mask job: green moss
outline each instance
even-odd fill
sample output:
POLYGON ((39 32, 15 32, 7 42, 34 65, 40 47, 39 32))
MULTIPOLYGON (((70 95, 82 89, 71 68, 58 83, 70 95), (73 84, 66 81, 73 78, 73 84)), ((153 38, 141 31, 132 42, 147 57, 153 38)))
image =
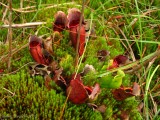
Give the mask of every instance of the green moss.
POLYGON ((63 67, 64 72, 66 76, 69 76, 73 74, 74 70, 75 70, 73 57, 70 55, 68 54, 66 55, 62 58, 60 62, 60 66, 63 67))
MULTIPOLYGON (((63 108, 66 105, 62 118, 68 120, 95 120, 110 119, 108 120, 121 119, 114 117, 120 115, 122 110, 127 110, 131 119, 136 120, 134 119, 142 120, 141 115, 137 109, 139 101, 132 97, 123 101, 116 101, 111 94, 112 89, 101 89, 101 93, 94 103, 99 106, 103 104, 107 107, 105 113, 101 113, 97 111, 94 111, 85 104, 79 105, 74 105, 69 101, 65 104, 66 98, 66 93, 52 81, 51 83, 52 89, 49 91, 44 85, 44 79, 42 76, 30 77, 28 71, 27 63, 34 61, 29 52, 28 47, 19 51, 12 56, 12 72, 20 68, 20 70, 13 74, 9 74, 4 76, 0 76, 0 87, 7 89, 16 94, 14 96, 4 89, 0 89, 0 98, 1 102, 0 107, 0 116, 7 116, 12 119, 18 117, 18 116, 25 117, 24 119, 59 119, 63 108)), ((93 14, 93 21, 95 25, 95 30, 97 37, 95 40, 90 37, 86 51, 84 55, 84 59, 80 66, 79 72, 81 72, 86 64, 93 65, 96 70, 96 73, 89 73, 82 78, 85 85, 92 86, 101 79, 95 76, 105 72, 109 61, 119 54, 123 54, 126 52, 120 41, 121 38, 126 45, 127 45, 122 34, 117 30, 115 25, 121 28, 131 45, 135 39, 139 40, 141 35, 142 41, 158 41, 158 35, 159 27, 158 29, 160 11, 157 11, 147 14, 146 17, 141 16, 141 22, 142 36, 140 33, 140 26, 138 20, 133 26, 129 26, 136 17, 137 19, 137 10, 135 9, 136 5, 134 1, 130 0, 125 1, 119 0, 114 1, 98 0, 90 0, 86 5, 84 14, 86 19, 90 19, 91 11, 93 14), (106 57, 106 61, 100 61, 97 56, 98 50, 106 50, 110 52, 110 55, 106 57), (123 18, 117 19, 112 17, 121 15, 123 18), (122 21, 125 25, 120 26, 117 24, 122 21), (111 41, 111 45, 107 44, 111 41), (107 35, 108 39, 105 39, 107 35)), ((48 0, 44 1, 40 0, 35 0, 35 2, 28 1, 24 1, 23 7, 36 6, 36 12, 30 13, 22 13, 14 11, 12 23, 18 23, 35 21, 47 22, 47 24, 33 28, 25 28, 24 34, 22 33, 22 29, 13 29, 13 40, 12 47, 17 49, 28 43, 29 35, 37 33, 38 37, 42 35, 44 39, 52 34, 52 23, 54 19, 54 15, 59 9, 67 13, 68 8, 76 7, 80 8, 81 1, 77 0, 74 5, 63 5, 61 4, 69 2, 65 0, 59 1, 54 1, 48 0), (47 9, 44 8, 46 4, 57 5, 55 4, 60 4, 59 6, 47 9)), ((61 32, 63 33, 63 37, 59 45, 54 45, 54 54, 53 59, 57 61, 60 67, 63 67, 63 76, 69 76, 75 72, 75 62, 76 50, 71 46, 69 36, 68 30, 61 32)), ((140 14, 145 12, 150 8, 157 8, 159 4, 159 0, 154 0, 152 4, 149 0, 138 2, 140 14)), ((134 81, 141 82, 136 76, 126 74, 122 81, 122 85, 127 86, 131 86, 134 81)), ((142 48, 147 48, 144 52, 144 56, 149 54, 157 49, 157 44, 153 44, 142 42, 142 48)), ((8 29, 4 28, 0 30, 0 42, 4 43, 7 39, 8 29)), ((4 55, 8 54, 8 45, 0 45, 0 55, 4 55)), ((4 69, 4 73, 7 73, 7 60, 3 61, 0 61, 0 69, 4 69)), ((12 4, 12 8, 19 9, 20 1, 14 0, 12 4)), ((132 46, 135 55, 139 55, 139 52, 137 48, 137 43, 132 46)), ((153 68, 156 67, 159 61, 158 60, 154 62, 153 68)), ((155 85, 155 81, 151 81, 151 89, 155 85)), ((6 7, 0 6, 0 10, 3 12, 6 7)), ((159 71, 158 70, 154 78, 156 80, 158 77, 159 71)), ((2 18, 4 14, 0 14, 0 18, 2 18)), ((5 24, 1 20, 0 25, 5 24)), ((7 1, 3 1, 7 6, 7 1)), ((8 11, 6 16, 10 15, 8 11)))
POLYGON ((83 78, 83 82, 85 85, 89 85, 92 86, 97 82, 97 78, 94 72, 90 72, 86 74, 83 78))
POLYGON ((125 76, 122 82, 123 85, 126 86, 130 86, 131 84, 131 82, 132 76, 128 74, 125 74, 125 76))
POLYGON ((138 120, 142 120, 142 117, 138 110, 137 105, 138 107, 138 101, 135 100, 135 97, 132 97, 127 99, 122 103, 123 107, 123 110, 131 111, 129 113, 131 119, 133 120, 137 119, 138 120))

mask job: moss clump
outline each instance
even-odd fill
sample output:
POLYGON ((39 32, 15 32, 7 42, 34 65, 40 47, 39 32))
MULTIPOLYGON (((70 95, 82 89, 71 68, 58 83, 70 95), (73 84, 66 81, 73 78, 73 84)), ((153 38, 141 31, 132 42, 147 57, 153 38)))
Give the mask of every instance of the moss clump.
POLYGON ((72 75, 73 74, 75 69, 74 66, 74 61, 72 56, 68 54, 67 54, 61 59, 60 64, 60 66, 63 67, 64 72, 65 70, 65 75, 68 76, 72 75))
MULTIPOLYGON (((28 48, 19 51, 12 56, 12 72, 20 68, 21 69, 13 74, 9 74, 4 76, 0 76, 0 101, 0 119, 4 116, 8 117, 11 119, 22 117, 22 119, 59 119, 62 114, 62 119, 67 120, 101 120, 103 119, 108 120, 120 119, 120 115, 125 111, 129 111, 130 119, 142 119, 140 113, 137 108, 139 102, 134 97, 121 101, 116 101, 112 95, 112 89, 102 88, 101 93, 94 103, 98 105, 106 105, 106 110, 104 114, 97 111, 94 111, 85 104, 79 105, 75 105, 70 102, 65 103, 66 99, 66 93, 52 81, 51 84, 52 89, 49 91, 44 85, 44 79, 42 76, 30 77, 28 71, 26 64, 33 61, 28 48), (14 95, 9 93, 6 89, 16 94, 14 95), (63 113, 61 112, 65 104, 63 113)), ((85 3, 85 13, 84 11, 85 18, 90 19, 92 14, 95 27, 95 32, 94 39, 90 38, 80 68, 78 72, 81 72, 86 64, 93 65, 97 73, 89 73, 82 78, 85 85, 91 86, 100 81, 99 74, 108 72, 106 70, 110 59, 111 59, 118 55, 126 53, 127 50, 125 50, 120 42, 124 42, 128 48, 124 37, 126 37, 132 48, 136 58, 140 59, 140 53, 143 52, 143 56, 147 55, 156 50, 158 45, 152 42, 153 41, 158 42, 159 38, 159 27, 160 11, 156 9, 159 4, 159 0, 138 2, 138 6, 141 14, 148 12, 148 8, 156 8, 153 11, 143 16, 141 15, 139 19, 132 25, 131 25, 137 17, 137 11, 135 1, 128 0, 126 1, 118 0, 114 1, 98 0, 91 0, 85 3), (98 50, 106 50, 110 52, 104 61, 100 61, 97 56, 98 50), (118 30, 121 29, 124 35, 118 30)), ((35 33, 39 36, 43 36, 44 40, 53 33, 52 28, 52 23, 54 19, 54 15, 57 11, 61 10, 67 13, 68 8, 76 7, 80 8, 81 1, 77 1, 73 4, 67 4, 68 0, 61 0, 60 2, 49 0, 44 1, 40 0, 34 1, 23 1, 23 8, 27 8, 29 6, 36 6, 32 8, 37 11, 35 12, 22 13, 14 10, 12 17, 13 18, 12 23, 17 23, 19 24, 29 22, 46 22, 48 24, 33 28, 18 29, 20 28, 13 29, 13 40, 12 45, 13 51, 18 49, 28 43, 28 39, 30 35, 35 33), (52 6, 52 8, 46 8, 46 6, 52 6)), ((69 35, 69 31, 67 30, 62 32, 62 38, 59 45, 54 44, 54 54, 53 59, 59 63, 59 67, 63 67, 63 75, 69 77, 75 72, 75 60, 76 52, 70 43, 69 35)), ((125 86, 131 86, 134 81, 142 83, 147 76, 147 72, 144 74, 139 71, 140 80, 135 76, 126 74, 121 84, 125 86)), ((8 29, 4 28, 0 30, 0 55, 8 54, 8 45, 3 45, 7 39, 8 29)), ((7 56, 4 60, 0 58, 0 69, 5 71, 2 73, 7 73, 7 56)), ((159 69, 150 84, 151 88, 153 88, 160 72, 159 69)), ((12 7, 19 10, 20 2, 15 0, 12 4, 12 7)), ((153 69, 160 63, 158 58, 153 64, 153 69)), ((4 12, 7 8, 1 5, 0 10, 4 12)), ((0 25, 6 24, 5 21, 0 21, 0 25)), ((7 5, 7 1, 2 0, 3 3, 7 5)), ((0 18, 2 18, 4 14, 0 14, 0 18)), ((156 97, 157 102, 160 97, 156 97)), ((106 76, 107 80, 110 76, 106 76)), ((151 104, 148 108, 152 108, 151 104)), ((7 22, 7 17, 4 18, 7 22)), ((8 16, 9 12, 5 14, 8 16)), ((116 76, 114 75, 110 77, 116 76)))

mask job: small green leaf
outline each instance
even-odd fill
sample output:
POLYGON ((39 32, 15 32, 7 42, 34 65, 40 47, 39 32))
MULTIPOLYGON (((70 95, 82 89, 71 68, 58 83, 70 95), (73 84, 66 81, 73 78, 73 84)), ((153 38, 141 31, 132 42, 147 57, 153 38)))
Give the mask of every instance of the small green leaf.
POLYGON ((112 81, 110 85, 111 88, 119 88, 121 86, 123 77, 125 76, 124 72, 122 70, 118 70, 117 74, 112 81))
POLYGON ((102 89, 103 88, 115 89, 120 87, 122 83, 122 80, 125 75, 123 71, 122 70, 118 70, 117 75, 113 77, 111 74, 105 76, 101 78, 99 82, 102 89))

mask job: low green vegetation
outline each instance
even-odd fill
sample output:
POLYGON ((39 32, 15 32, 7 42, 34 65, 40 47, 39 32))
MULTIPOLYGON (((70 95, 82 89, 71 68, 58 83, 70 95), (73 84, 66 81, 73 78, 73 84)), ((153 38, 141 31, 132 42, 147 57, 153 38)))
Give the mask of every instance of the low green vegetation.
MULTIPOLYGON (((86 64, 93 65, 96 71, 96 74, 91 72, 82 77, 84 85, 92 86, 96 83, 102 84, 101 92, 98 97, 93 103, 99 106, 104 105, 106 109, 103 113, 88 107, 87 103, 76 105, 67 100, 66 92, 53 82, 52 83, 52 89, 48 90, 45 85, 45 81, 43 76, 37 76, 31 77, 29 73, 28 65, 34 61, 29 52, 28 46, 21 49, 19 49, 27 44, 30 35, 36 35, 45 39, 53 34, 52 23, 54 20, 54 14, 60 10, 66 13, 69 8, 77 8, 81 9, 81 1, 77 0, 73 2, 65 0, 57 1, 49 0, 43 1, 41 0, 23 1, 23 8, 35 6, 29 9, 20 9, 20 4, 18 0, 13 0, 12 6, 13 8, 12 22, 15 23, 20 24, 28 22, 47 22, 46 24, 31 28, 13 28, 12 52, 14 53, 12 57, 11 71, 8 74, 7 67, 8 61, 7 56, 9 47, 7 42, 8 28, 0 28, 0 70, 4 71, 0 73, 0 118, 4 119, 7 118, 11 119, 16 118, 29 119, 78 120, 115 120, 128 118, 132 120, 153 119, 157 120, 159 115, 160 103, 159 91, 160 75, 160 70, 157 66, 160 62, 160 57, 159 56, 154 60, 150 61, 150 65, 144 66, 130 74, 125 73, 125 71, 119 70, 118 72, 108 72, 108 68, 112 59, 118 55, 126 54, 133 63, 133 56, 130 55, 133 50, 135 60, 141 60, 142 58, 155 52, 160 44, 160 40, 159 36, 160 32, 160 11, 159 0, 146 0, 136 1, 128 0, 124 1, 118 0, 89 0, 85 1, 85 5, 84 16, 86 20, 92 20, 92 31, 87 44, 83 59, 78 70, 78 74, 83 71, 83 69, 86 64), (140 85, 141 93, 139 96, 134 96, 121 101, 115 100, 112 93, 112 90, 118 87, 112 87, 110 83, 105 83, 105 77, 111 81, 121 78, 122 86, 131 87, 135 81, 140 85), (97 57, 97 52, 101 50, 107 50, 110 54, 102 61, 97 57), (100 75, 107 72, 109 74, 102 77, 97 77, 100 75), (131 47, 132 51, 128 48, 131 47), (142 108, 139 107, 143 104, 142 108), (22 12, 23 10, 28 12, 22 12), (30 10, 36 10, 33 12, 30 10)), ((76 51, 71 45, 69 37, 69 31, 65 30, 59 45, 54 46, 54 54, 53 59, 58 62, 60 67, 63 67, 63 76, 70 77, 78 69, 75 66, 76 51)), ((8 19, 9 11, 4 15, 6 8, 3 4, 8 5, 7 1, 3 0, 0 3, 0 11, 4 14, 0 14, 0 20, 4 17, 4 21, 0 21, 0 25, 4 25, 8 19)))

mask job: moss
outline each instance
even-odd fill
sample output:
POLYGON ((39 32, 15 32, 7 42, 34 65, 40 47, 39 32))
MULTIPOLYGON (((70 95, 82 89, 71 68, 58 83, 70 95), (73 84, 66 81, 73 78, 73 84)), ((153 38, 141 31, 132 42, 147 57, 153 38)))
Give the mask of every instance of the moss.
MULTIPOLYGON (((12 56, 12 72, 20 68, 20 70, 13 74, 9 74, 4 76, 0 76, 0 87, 7 89, 16 94, 14 96, 4 89, 0 89, 0 97, 1 101, 0 108, 0 116, 7 116, 12 119, 20 116, 26 119, 59 119, 63 108, 66 105, 62 118, 68 120, 95 120, 110 119, 108 120, 121 119, 114 117, 120 115, 122 110, 130 111, 130 118, 134 120, 137 119, 142 119, 137 107, 139 102, 134 97, 127 99, 124 101, 116 101, 111 94, 112 89, 102 89, 100 95, 94 103, 99 106, 103 104, 107 107, 105 113, 101 113, 97 111, 94 111, 85 104, 79 105, 74 105, 69 101, 65 104, 66 98, 65 92, 53 82, 51 82, 52 89, 49 91, 44 85, 44 79, 42 76, 30 77, 28 71, 26 64, 33 61, 28 48, 21 50, 12 56)), ((140 25, 137 21, 134 26, 129 26, 134 19, 137 18, 137 12, 135 2, 131 0, 124 1, 120 0, 113 1, 97 0, 95 1, 91 0, 86 6, 84 14, 86 19, 90 19, 91 11, 93 14, 93 21, 96 27, 95 27, 97 38, 95 39, 90 38, 84 57, 83 61, 78 72, 81 72, 86 64, 93 65, 96 70, 96 73, 89 73, 83 77, 84 83, 85 85, 92 86, 101 79, 95 76, 105 72, 108 65, 108 61, 120 54, 124 54, 125 50, 121 44, 120 39, 124 40, 124 36, 113 26, 109 25, 118 25, 118 22, 124 22, 123 26, 117 26, 121 28, 128 40, 139 40, 141 36, 143 41, 150 41, 150 42, 158 40, 159 30, 157 25, 159 21, 160 11, 150 13, 149 17, 141 17, 142 36, 140 33, 140 25), (97 56, 97 52, 104 49, 109 51, 110 55, 106 57, 106 61, 100 61, 97 56), (111 17, 120 15, 123 17, 119 19, 114 18, 108 21, 111 17), (108 44, 110 41, 111 45, 108 44)), ((63 5, 45 10, 45 4, 60 4, 69 2, 65 0, 59 1, 54 1, 48 0, 44 1, 40 0, 34 0, 36 2, 24 1, 24 8, 28 6, 36 6, 35 10, 38 11, 31 13, 21 13, 14 11, 13 14, 13 23, 18 23, 36 21, 46 22, 48 24, 33 28, 25 28, 25 33, 23 34, 21 29, 13 29, 13 48, 17 49, 28 43, 28 38, 30 34, 38 33, 38 37, 42 35, 44 39, 52 34, 52 23, 54 19, 54 15, 59 9, 67 13, 68 8, 75 7, 80 8, 81 1, 76 0, 74 5, 63 5)), ((75 72, 75 60, 76 52, 70 43, 69 34, 68 30, 65 31, 63 31, 63 37, 59 45, 54 45, 54 55, 53 59, 57 61, 60 67, 63 67, 63 76, 69 76, 75 72)), ((149 8, 157 8, 159 4, 159 0, 154 0, 152 4, 149 0, 138 2, 139 10, 144 13, 149 8)), ((135 76, 126 74, 122 82, 122 85, 127 86, 131 86, 133 82, 140 80, 135 76)), ((156 50, 158 44, 143 43, 138 44, 142 44, 142 48, 146 48, 144 56, 156 50)), ((5 42, 7 38, 8 30, 4 27, 0 32, 0 42, 5 42)), ((8 54, 8 45, 0 45, 0 55, 8 54)), ((2 60, 0 63, 0 69, 5 69, 4 73, 7 73, 7 60, 2 60)), ((159 72, 158 70, 150 85, 152 89, 155 84, 155 81, 158 77, 159 72)), ((132 45, 135 55, 139 55, 140 54, 137 48, 137 44, 132 45)), ((13 8, 19 9, 20 2, 16 0, 13 3, 13 8)), ((156 67, 159 61, 158 60, 153 64, 153 69, 156 67)), ((0 5, 0 10, 4 12, 4 7, 0 5)), ((4 24, 2 20, 0 25, 4 24)), ((8 3, 3 0, 6 5, 8 3)), ((133 41, 129 41, 131 45, 133 41)), ((159 97, 155 99, 158 101, 159 97)), ((0 17, 2 19, 3 14, 0 17)))
POLYGON ((97 78, 94 72, 88 72, 90 73, 86 73, 88 74, 83 77, 83 82, 85 85, 89 85, 92 86, 97 82, 97 78))
POLYGON ((60 62, 60 66, 63 67, 64 72, 66 76, 69 76, 73 74, 75 69, 74 65, 74 61, 72 56, 68 54, 66 55, 62 58, 60 62))
POLYGON ((139 112, 137 107, 139 102, 135 100, 135 97, 130 97, 132 98, 126 98, 128 99, 124 100, 120 106, 123 107, 121 109, 125 111, 128 111, 129 112, 129 116, 132 120, 139 119, 137 120, 142 120, 142 117, 140 113, 139 112))
POLYGON ((131 86, 132 84, 131 83, 132 75, 126 74, 125 75, 125 76, 122 82, 123 85, 126 86, 131 86))

